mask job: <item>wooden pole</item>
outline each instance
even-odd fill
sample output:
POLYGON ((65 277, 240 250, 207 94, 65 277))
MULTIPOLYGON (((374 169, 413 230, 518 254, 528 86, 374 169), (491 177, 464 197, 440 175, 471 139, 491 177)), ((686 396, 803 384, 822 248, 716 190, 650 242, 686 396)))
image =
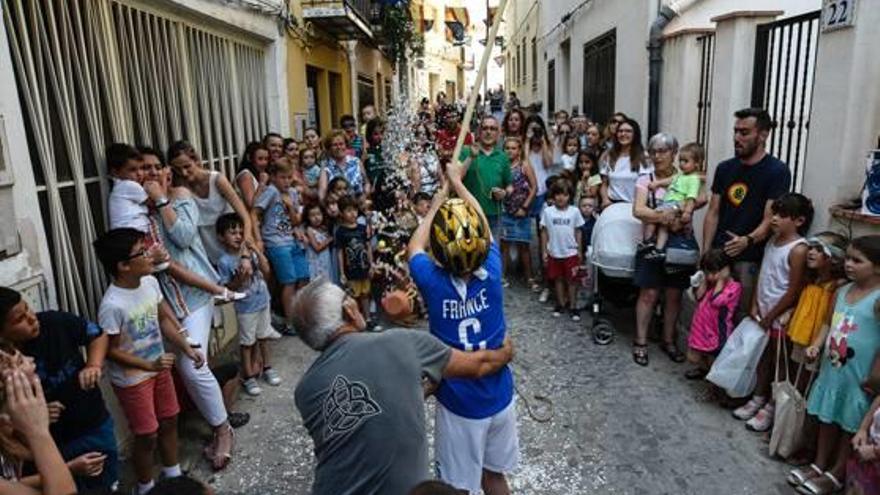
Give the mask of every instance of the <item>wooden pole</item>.
POLYGON ((452 159, 458 161, 467 131, 469 132, 471 119, 475 106, 478 93, 483 81, 486 76, 488 62, 491 57, 491 52, 494 45, 497 34, 508 0, 502 0, 494 17, 493 23, 487 37, 486 46, 482 58, 480 68, 470 94, 463 121, 456 143, 453 154, 452 159))

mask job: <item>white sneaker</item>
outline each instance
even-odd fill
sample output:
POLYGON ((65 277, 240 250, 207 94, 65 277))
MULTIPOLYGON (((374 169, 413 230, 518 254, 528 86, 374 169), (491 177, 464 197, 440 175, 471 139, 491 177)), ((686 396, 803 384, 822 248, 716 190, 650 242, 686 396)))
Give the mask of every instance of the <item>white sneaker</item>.
POLYGON ((545 288, 541 291, 541 292, 537 300, 541 303, 545 303, 548 301, 550 293, 549 289, 545 288))
POLYGON ((754 417, 758 412, 765 405, 766 399, 762 397, 754 397, 746 403, 733 411, 733 416, 740 420, 748 420, 754 417))
POLYGON ((771 429, 774 422, 775 408, 773 404, 768 403, 762 408, 749 420, 745 424, 746 428, 752 431, 759 432, 765 432, 771 429))
POLYGON ((245 380, 243 380, 242 384, 247 394, 251 396, 257 396, 261 394, 262 390, 254 376, 245 380))
POLYGON ((277 386, 281 384, 282 380, 276 371, 272 368, 264 368, 262 375, 264 380, 269 384, 273 386, 277 386))

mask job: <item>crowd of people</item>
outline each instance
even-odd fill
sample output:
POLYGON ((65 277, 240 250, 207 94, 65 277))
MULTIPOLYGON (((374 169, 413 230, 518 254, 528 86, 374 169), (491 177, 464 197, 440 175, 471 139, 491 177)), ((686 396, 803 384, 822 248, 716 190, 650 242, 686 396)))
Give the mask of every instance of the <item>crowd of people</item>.
POLYGON ((35 313, 17 291, 0 287, 0 368, 5 384, 0 449, 3 487, 31 487, 34 493, 56 494, 117 489, 120 468, 113 422, 98 386, 105 373, 134 440, 129 458, 137 480, 134 493, 207 493, 205 486, 182 475, 178 457, 177 416, 191 405, 214 431, 203 455, 215 470, 225 469, 234 456, 234 431, 250 418, 231 409, 239 385, 247 395, 260 396, 263 387, 282 385, 272 341, 295 334, 320 354, 295 388, 296 405, 313 440, 317 464, 313 493, 510 493, 506 478, 519 461, 511 357, 503 309, 503 289, 519 283, 543 304, 551 300, 551 316, 581 321, 582 294, 593 290, 589 251, 594 228, 604 211, 624 205, 642 225, 632 282, 638 292, 631 359, 641 367, 649 363, 648 338, 657 305, 663 302, 660 349, 670 360, 695 364, 684 376, 702 381, 737 325, 748 317, 772 336, 758 365, 757 385, 747 403, 736 403, 708 381, 700 399, 734 407, 733 415, 757 433, 773 429, 774 357, 780 347, 805 369, 794 379, 819 427, 805 430, 799 457, 807 467, 793 470, 787 480, 805 494, 835 493, 848 483, 870 492, 880 487, 877 457, 880 434, 877 351, 880 347, 880 236, 847 239, 831 231, 808 235, 814 209, 810 199, 790 191, 788 167, 764 149, 772 120, 764 109, 745 109, 734 114, 735 157, 720 163, 708 182, 704 148, 661 132, 644 141, 638 122, 619 112, 602 125, 583 115, 555 112, 552 124, 512 103, 502 118, 485 111, 472 123, 463 123, 460 106, 424 99, 409 125, 408 141, 392 153, 383 144, 387 124, 368 106, 360 124, 347 114, 330 133, 307 128, 301 141, 272 133, 246 146, 233 176, 207 168, 192 143, 177 141, 164 151, 120 142, 106 148, 106 164, 112 184, 108 207, 109 228, 93 246, 110 279, 95 322, 57 310, 35 313), (238 331, 239 363, 232 371, 209 367, 207 354, 217 305, 233 304, 238 331), (435 475, 443 482, 429 482, 423 396, 436 393, 435 475), (706 208, 697 263, 675 264, 671 253, 697 244, 693 224, 696 211, 706 208), (430 332, 383 330, 383 325, 410 326, 426 316, 430 332), (694 297, 696 308, 691 322, 680 322, 684 297, 694 297), (686 353, 678 347, 678 324, 690 328, 686 353), (191 491, 166 491, 172 483, 191 486, 191 491), (463 133, 461 154, 453 160, 456 143, 463 133), (158 452, 162 482, 154 482, 158 452))

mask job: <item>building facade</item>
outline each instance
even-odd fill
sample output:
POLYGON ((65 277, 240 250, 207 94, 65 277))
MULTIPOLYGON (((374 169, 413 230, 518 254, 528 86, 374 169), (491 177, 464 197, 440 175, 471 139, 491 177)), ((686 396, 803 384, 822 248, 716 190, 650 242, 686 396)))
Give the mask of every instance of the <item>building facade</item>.
POLYGON ((0 225, 15 227, 15 233, 4 232, 4 249, 0 250, 0 283, 21 289, 37 308, 61 308, 94 317, 107 280, 90 245, 106 227, 106 205, 109 183, 103 156, 106 145, 118 141, 150 145, 162 149, 178 138, 193 142, 208 166, 232 174, 244 145, 271 130, 289 133, 286 78, 287 44, 279 23, 285 11, 283 3, 214 2, 203 0, 91 0, 87 2, 66 2, 2 0, 3 22, 0 26, 0 117, 3 149, 0 170, 0 225))

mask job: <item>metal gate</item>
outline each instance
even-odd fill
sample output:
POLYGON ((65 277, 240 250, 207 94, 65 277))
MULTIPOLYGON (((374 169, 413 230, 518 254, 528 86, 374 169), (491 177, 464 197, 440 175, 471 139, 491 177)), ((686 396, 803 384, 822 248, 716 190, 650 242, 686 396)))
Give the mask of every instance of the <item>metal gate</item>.
POLYGON ((819 32, 820 10, 757 26, 754 73, 752 88, 752 106, 767 109, 773 119, 773 128, 768 139, 768 151, 788 164, 792 174, 792 190, 800 191, 803 179, 802 168, 805 162, 809 130, 809 124, 819 32))
POLYGON ((709 33, 697 38, 697 42, 700 48, 701 58, 701 66, 699 90, 699 96, 697 104, 697 134, 695 140, 703 146, 708 157, 708 142, 710 126, 712 89, 713 85, 715 41, 715 33, 709 33))
POLYGON ((605 123, 614 113, 616 38, 616 31, 613 30, 591 41, 584 46, 583 111, 585 115, 591 116, 595 122, 605 123))

